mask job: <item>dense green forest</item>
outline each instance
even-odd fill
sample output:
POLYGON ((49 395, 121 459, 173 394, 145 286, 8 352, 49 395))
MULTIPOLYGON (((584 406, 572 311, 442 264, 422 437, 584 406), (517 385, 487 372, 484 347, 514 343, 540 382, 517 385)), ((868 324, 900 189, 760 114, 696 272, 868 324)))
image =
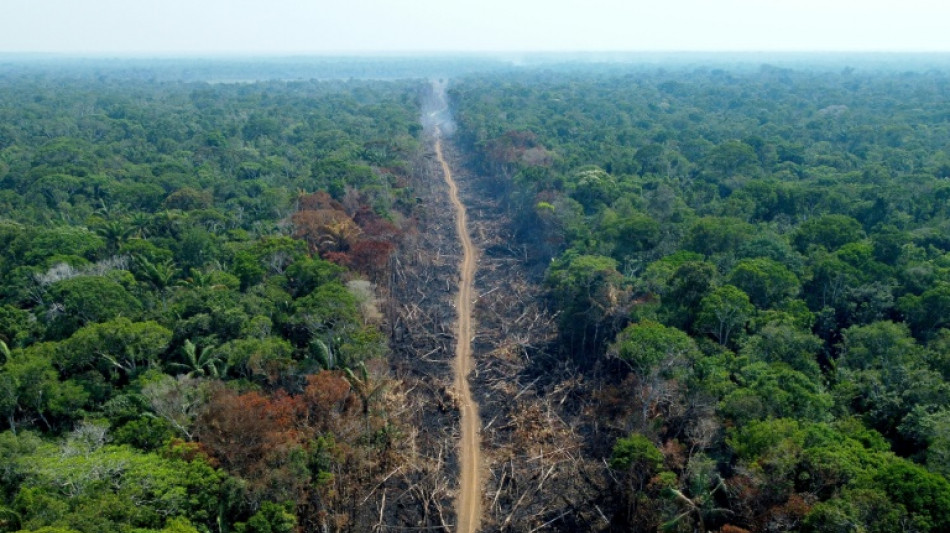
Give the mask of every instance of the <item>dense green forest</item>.
MULTIPOLYGON (((902 57, 883 58, 886 68, 815 58, 819 65, 704 64, 704 58, 674 58, 667 64, 553 62, 536 56, 523 68, 494 59, 361 59, 254 61, 68 61, 26 58, 0 62, 0 531, 60 533, 376 531, 451 528, 452 489, 445 476, 422 480, 416 465, 452 473, 455 417, 445 362, 431 355, 451 346, 444 323, 454 275, 451 246, 419 230, 451 226, 434 189, 413 186, 432 177, 420 115, 429 83, 413 78, 446 76, 457 130, 447 153, 464 160, 463 199, 487 182, 490 192, 472 212, 473 219, 496 215, 486 205, 497 202, 524 257, 512 260, 536 279, 557 329, 546 344, 519 347, 535 376, 487 387, 474 378, 476 394, 571 426, 570 457, 585 475, 557 482, 542 465, 539 483, 514 467, 490 463, 484 530, 950 532, 950 100, 950 68, 902 70, 902 57), (565 391, 555 406, 528 389, 565 391), (417 322, 394 320, 391 310, 403 306, 417 322)), ((565 448, 553 429, 536 423, 510 432, 541 449, 565 448)), ((488 428, 509 428, 497 411, 484 419, 483 446, 490 445, 488 428)), ((530 464, 527 448, 505 450, 530 464)), ((504 329, 517 333, 519 307, 504 329)))
POLYGON ((355 505, 354 491, 394 460, 388 451, 399 432, 384 403, 387 343, 376 302, 390 253, 412 223, 406 216, 415 204, 405 181, 419 147, 418 82, 271 82, 219 84, 150 81, 90 75, 66 78, 36 73, 0 75, 0 428, 0 530, 60 532, 231 531, 253 533, 342 528, 355 505))
POLYGON ((536 269, 543 270, 550 305, 558 316, 559 336, 554 350, 599 380, 598 431, 608 433, 592 454, 610 459, 612 528, 637 531, 947 531, 950 527, 950 239, 950 76, 945 71, 905 72, 841 68, 816 71, 765 66, 730 70, 714 68, 547 70, 463 77, 450 90, 459 126, 458 141, 504 201, 524 242, 531 243, 536 269))

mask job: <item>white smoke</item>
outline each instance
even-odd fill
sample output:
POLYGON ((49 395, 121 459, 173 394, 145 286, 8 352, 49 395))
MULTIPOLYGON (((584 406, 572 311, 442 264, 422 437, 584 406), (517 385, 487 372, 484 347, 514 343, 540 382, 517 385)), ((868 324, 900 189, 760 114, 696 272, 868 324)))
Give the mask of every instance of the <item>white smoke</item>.
POLYGON ((447 81, 443 79, 434 80, 431 81, 430 90, 425 96, 422 103, 422 114, 421 121, 425 130, 431 134, 435 134, 437 130, 444 138, 453 135, 456 129, 455 123, 452 119, 447 97, 446 93, 447 81))

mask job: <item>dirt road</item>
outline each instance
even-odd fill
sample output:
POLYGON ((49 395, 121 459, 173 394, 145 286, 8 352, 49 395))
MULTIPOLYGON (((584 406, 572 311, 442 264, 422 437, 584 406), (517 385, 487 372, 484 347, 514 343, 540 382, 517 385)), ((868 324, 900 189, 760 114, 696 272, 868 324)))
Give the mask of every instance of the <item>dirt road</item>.
POLYGON ((462 246, 463 256, 459 267, 460 277, 456 308, 457 312, 457 336, 455 366, 455 387, 461 415, 460 471, 460 484, 457 505, 457 533, 472 533, 477 530, 481 515, 481 473, 480 422, 477 403, 473 400, 469 386, 468 377, 472 367, 471 342, 473 336, 472 319, 473 283, 476 266, 476 250, 469 235, 466 208, 459 198, 458 187, 453 178, 451 170, 443 155, 440 129, 436 127, 435 153, 442 168, 445 181, 449 187, 450 199, 456 211, 456 229, 462 246))

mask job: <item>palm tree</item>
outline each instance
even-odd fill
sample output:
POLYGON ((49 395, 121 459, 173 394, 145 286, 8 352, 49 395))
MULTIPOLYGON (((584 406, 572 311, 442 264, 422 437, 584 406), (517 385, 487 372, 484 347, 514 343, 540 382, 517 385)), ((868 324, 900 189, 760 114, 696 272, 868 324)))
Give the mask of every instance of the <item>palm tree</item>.
POLYGON ((134 237, 143 238, 147 237, 150 232, 150 226, 152 222, 152 218, 149 214, 140 211, 136 211, 129 216, 129 224, 133 229, 134 237))
POLYGON ((96 233, 103 237, 106 241, 107 250, 113 253, 118 250, 119 246, 127 240, 133 233, 135 229, 131 226, 124 223, 118 220, 108 220, 96 229, 96 233))
POLYGON ((142 274, 151 285, 158 290, 162 290, 170 286, 173 279, 179 270, 169 258, 159 263, 153 263, 143 256, 137 256, 136 259, 141 269, 142 274))
POLYGON ((228 362, 223 360, 222 355, 212 347, 207 346, 199 348, 189 340, 185 340, 183 347, 186 363, 170 363, 169 367, 186 370, 189 377, 202 376, 208 376, 216 378, 220 378, 228 373, 228 362))
MULTIPOLYGON (((697 488, 699 493, 691 498, 675 487, 667 489, 673 500, 682 508, 681 512, 663 524, 662 529, 667 530, 672 530, 676 524, 682 522, 687 523, 691 518, 694 522, 693 529, 704 532, 706 531, 705 518, 710 515, 732 513, 729 509, 715 507, 714 493, 725 488, 725 481, 716 473, 716 484, 710 488, 701 482, 697 488)), ((701 480, 707 482, 713 480, 701 480)))
POLYGON ((167 291, 170 286, 173 279, 177 274, 179 270, 169 258, 159 263, 153 263, 143 256, 136 256, 136 260, 140 268, 141 274, 149 284, 150 284, 161 294, 162 300, 162 307, 163 313, 166 309, 166 301, 167 291))
POLYGON ((344 368, 344 374, 353 389, 361 399, 363 415, 368 418, 370 402, 376 399, 385 389, 388 381, 370 376, 364 363, 360 362, 357 367, 359 375, 355 373, 349 368, 344 368))
POLYGON ((224 285, 214 283, 215 279, 214 273, 218 270, 216 268, 210 267, 205 270, 201 270, 194 268, 190 268, 188 277, 180 281, 181 285, 193 288, 208 288, 217 289, 224 288, 224 285))
POLYGON ((328 370, 333 370, 336 366, 336 359, 332 350, 328 344, 319 339, 313 338, 311 341, 311 350, 323 369, 328 370))

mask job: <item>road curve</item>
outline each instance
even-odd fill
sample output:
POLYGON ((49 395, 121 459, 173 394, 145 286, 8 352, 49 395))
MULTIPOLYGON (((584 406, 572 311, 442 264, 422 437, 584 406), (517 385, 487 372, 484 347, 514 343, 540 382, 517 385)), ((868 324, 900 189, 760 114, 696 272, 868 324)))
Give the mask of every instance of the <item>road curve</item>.
POLYGON ((458 187, 443 155, 440 129, 435 127, 435 154, 442 168, 444 179, 449 188, 450 200, 456 212, 456 230, 462 246, 463 256, 459 267, 460 277, 456 306, 457 314, 457 335, 455 365, 455 388, 459 403, 461 432, 460 453, 460 484, 457 502, 457 533, 474 533, 478 528, 481 516, 481 474, 480 421, 477 404, 472 397, 467 376, 473 367, 471 345, 473 336, 472 319, 473 283, 476 266, 476 251, 469 234, 466 208, 459 198, 458 187))

